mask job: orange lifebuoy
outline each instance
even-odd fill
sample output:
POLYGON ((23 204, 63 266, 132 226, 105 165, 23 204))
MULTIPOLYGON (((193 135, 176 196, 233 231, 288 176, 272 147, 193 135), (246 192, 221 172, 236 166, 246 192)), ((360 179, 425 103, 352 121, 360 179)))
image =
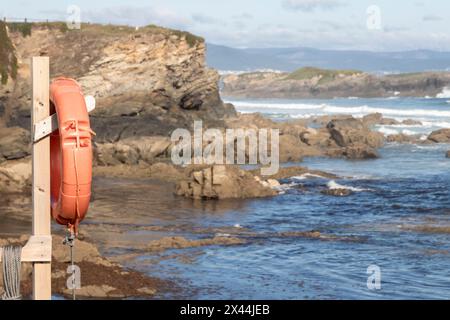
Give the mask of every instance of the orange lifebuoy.
POLYGON ((57 223, 68 226, 76 235, 78 225, 84 218, 87 212, 90 200, 92 175, 92 147, 91 138, 94 133, 91 129, 86 103, 80 87, 74 79, 58 78, 51 83, 50 92, 51 112, 56 111, 59 129, 51 134, 50 139, 51 179, 51 214, 57 223))

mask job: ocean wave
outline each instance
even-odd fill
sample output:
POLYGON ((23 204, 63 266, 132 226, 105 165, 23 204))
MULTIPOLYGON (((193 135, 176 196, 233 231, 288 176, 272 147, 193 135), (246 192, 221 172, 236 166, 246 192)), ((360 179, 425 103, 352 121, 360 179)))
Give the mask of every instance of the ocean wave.
POLYGON ((376 130, 382 133, 386 136, 388 135, 392 135, 399 134, 399 130, 391 129, 393 128, 388 128, 384 126, 381 126, 376 130))
POLYGON ((249 108, 256 109, 254 108, 263 109, 274 109, 295 110, 321 110, 328 106, 327 104, 316 104, 294 103, 275 103, 267 102, 269 103, 250 102, 232 101, 228 101, 233 104, 238 108, 245 108, 243 109, 249 108))
POLYGON ((412 117, 416 117, 420 116, 428 118, 431 117, 450 117, 450 111, 446 110, 426 109, 397 109, 378 107, 372 107, 365 105, 352 107, 346 106, 337 106, 324 103, 320 104, 294 103, 273 103, 269 102, 265 103, 257 102, 251 102, 229 101, 236 106, 238 110, 243 109, 264 109, 268 110, 273 109, 280 110, 278 109, 291 110, 320 110, 322 113, 337 114, 364 115, 374 113, 380 113, 385 116, 412 117))
POLYGON ((324 111, 332 113, 357 114, 361 114, 380 113, 386 116, 412 116, 410 117, 419 116, 424 116, 428 117, 432 116, 437 117, 450 117, 450 111, 438 110, 416 109, 409 109, 405 110, 401 109, 395 109, 383 108, 371 107, 364 105, 365 106, 353 107, 348 107, 326 106, 323 109, 324 111))
POLYGON ((444 87, 442 90, 442 92, 437 94, 436 97, 437 98, 450 98, 450 88, 448 87, 444 87))
POLYGON ((349 186, 344 185, 340 184, 333 180, 332 180, 327 183, 327 187, 331 190, 338 189, 344 189, 349 190, 355 192, 371 191, 371 189, 360 188, 349 186))
POLYGON ((306 173, 302 174, 298 176, 294 176, 290 178, 292 179, 297 180, 305 180, 309 178, 316 178, 323 179, 327 179, 327 178, 318 174, 306 173))

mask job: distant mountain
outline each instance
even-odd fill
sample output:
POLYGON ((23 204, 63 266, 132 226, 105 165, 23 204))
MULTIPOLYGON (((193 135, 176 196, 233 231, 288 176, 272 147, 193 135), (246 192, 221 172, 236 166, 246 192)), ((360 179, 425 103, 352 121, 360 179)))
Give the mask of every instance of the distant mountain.
POLYGON ((344 50, 323 50, 303 47, 289 48, 252 48, 240 49, 207 43, 207 62, 209 66, 224 71, 250 71, 260 69, 271 69, 283 71, 293 71, 301 67, 310 66, 331 69, 356 69, 368 72, 402 72, 416 72, 442 70, 450 71, 450 52, 442 52, 426 50, 419 50, 400 52, 379 52, 344 50))

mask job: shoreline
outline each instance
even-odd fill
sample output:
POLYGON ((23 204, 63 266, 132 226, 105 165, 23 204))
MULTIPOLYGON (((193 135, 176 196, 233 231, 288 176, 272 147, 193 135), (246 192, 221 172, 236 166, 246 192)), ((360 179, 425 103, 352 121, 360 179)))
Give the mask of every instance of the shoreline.
MULTIPOLYGON (((365 243, 365 237, 335 234, 332 230, 301 229, 282 232, 260 232, 236 226, 200 228, 160 224, 161 215, 170 211, 172 206, 181 206, 189 212, 201 213, 205 208, 220 213, 231 209, 239 212, 249 203, 256 201, 267 201, 264 196, 275 197, 284 193, 279 188, 280 181, 296 176, 317 176, 330 180, 346 178, 330 172, 305 168, 299 160, 327 158, 349 159, 341 154, 329 154, 330 150, 346 150, 345 143, 352 145, 355 138, 363 142, 362 146, 383 146, 370 128, 374 123, 393 120, 375 114, 358 119, 348 116, 333 116, 317 117, 309 120, 321 125, 322 129, 311 130, 304 122, 275 123, 257 114, 246 114, 227 120, 230 127, 240 126, 249 127, 280 126, 285 136, 300 137, 302 145, 294 153, 286 153, 278 174, 270 177, 261 177, 258 169, 243 170, 236 165, 226 174, 236 182, 241 171, 245 172, 248 189, 260 188, 277 191, 271 193, 261 192, 261 200, 254 199, 244 188, 227 200, 229 193, 215 190, 219 195, 217 200, 204 193, 197 200, 195 195, 188 192, 187 197, 175 196, 177 186, 184 182, 195 183, 197 173, 210 167, 205 165, 182 167, 171 165, 167 157, 159 156, 149 163, 140 160, 135 164, 121 163, 113 165, 98 165, 94 167, 94 185, 91 207, 92 213, 81 227, 79 243, 86 247, 87 258, 78 261, 81 267, 94 274, 101 273, 103 277, 87 276, 83 282, 84 289, 76 294, 81 298, 96 299, 152 299, 163 296, 176 297, 178 293, 183 297, 189 294, 181 290, 177 293, 177 285, 165 279, 151 276, 152 272, 135 265, 135 259, 143 259, 151 265, 160 263, 169 257, 185 262, 191 259, 183 251, 214 247, 242 247, 270 239, 298 239, 344 243, 365 243), (129 205, 109 204, 110 199, 124 197, 129 191, 153 195, 155 199, 143 207, 134 196, 123 201, 132 201, 129 205), (275 179, 278 185, 266 185, 270 179, 275 179), (335 144, 330 147, 329 143, 335 143, 341 139, 342 146, 335 144), (336 127, 329 128, 328 123, 335 123, 336 127), (333 137, 334 128, 337 135, 333 137), (295 158, 301 153, 301 158, 295 158)), ((66 276, 67 258, 60 252, 69 250, 60 246, 62 228, 56 229, 54 224, 54 242, 59 255, 55 260, 53 272, 54 291, 59 297, 70 298, 70 292, 64 289, 66 276)), ((20 228, 30 230, 30 212, 26 213, 30 199, 19 192, 11 194, 12 198, 2 197, 6 207, 16 206, 13 220, 20 221, 20 228)), ((437 228, 431 224, 418 226, 404 226, 402 232, 415 232, 447 234, 448 228, 437 228)), ((321 193, 329 197, 346 197, 353 193, 351 188, 337 184, 328 187, 321 193)), ((29 293, 29 280, 24 280, 23 295, 29 293)), ((292 152, 292 140, 282 142, 292 152)), ((405 143, 405 141, 388 141, 387 143, 405 143)), ((438 138, 446 136, 437 134, 438 138)))

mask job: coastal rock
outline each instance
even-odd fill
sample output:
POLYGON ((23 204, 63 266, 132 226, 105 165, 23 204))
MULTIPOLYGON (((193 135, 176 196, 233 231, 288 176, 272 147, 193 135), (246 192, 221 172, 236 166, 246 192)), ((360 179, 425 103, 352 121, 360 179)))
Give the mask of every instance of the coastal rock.
POLYGON ((357 143, 347 147, 343 150, 343 154, 346 158, 351 159, 374 159, 379 157, 379 155, 375 148, 373 148, 367 145, 359 143, 357 143))
POLYGON ((384 143, 384 137, 382 133, 376 132, 372 132, 365 126, 363 122, 352 117, 345 119, 337 119, 333 120, 328 123, 327 127, 333 140, 341 147, 348 147, 354 144, 364 144, 372 148, 377 148, 381 147, 384 143))
POLYGON ((407 125, 412 125, 410 126, 417 125, 419 126, 422 125, 422 122, 417 120, 411 119, 407 119, 402 121, 402 124, 407 125))
POLYGON ((413 135, 408 135, 401 133, 399 134, 392 134, 387 136, 386 139, 387 142, 406 143, 416 143, 420 138, 420 137, 413 135))
POLYGON ((320 128, 316 129, 312 128, 306 128, 300 135, 300 139, 306 144, 309 146, 321 148, 326 148, 330 147, 333 143, 331 139, 331 136, 329 132, 326 128, 320 128))
POLYGON ((269 185, 265 186, 255 179, 253 175, 249 172, 245 171, 233 166, 215 165, 199 169, 193 169, 188 179, 178 182, 176 188, 176 194, 195 199, 216 199, 239 198, 252 198, 272 196, 278 193, 271 189, 269 185))
POLYGON ((4 162, 0 164, 0 192, 11 193, 18 192, 22 192, 31 185, 31 160, 30 157, 18 160, 12 160, 4 162))
POLYGON ((450 158, 450 149, 448 152, 447 150, 446 157, 449 158, 450 158))
POLYGON ((344 157, 348 159, 359 160, 370 159, 374 159, 380 157, 376 149, 364 144, 360 143, 356 143, 349 146, 342 148, 331 148, 327 150, 327 155, 331 157, 344 157))
POLYGON ((279 149, 279 162, 291 162, 301 161, 304 154, 304 145, 299 138, 297 138, 291 135, 283 135, 279 137, 280 146, 279 149))
POLYGON ((168 137, 158 136, 153 136, 151 137, 140 137, 124 139, 116 143, 99 143, 95 144, 95 151, 94 153, 96 161, 98 165, 113 165, 122 164, 135 165, 139 163, 139 161, 143 161, 147 163, 152 163, 158 158, 169 156, 168 152, 171 145, 171 141, 168 137))
POLYGON ((428 137, 427 139, 432 142, 439 143, 449 143, 450 141, 450 129, 441 129, 439 130, 433 131, 428 137))
POLYGON ((380 97, 392 97, 396 91, 402 96, 436 96, 450 81, 450 74, 446 72, 426 72, 410 74, 406 74, 379 76, 355 70, 334 70, 305 67, 291 73, 281 72, 253 72, 238 74, 226 75, 222 76, 223 86, 222 94, 227 97, 234 98, 289 98, 293 99, 312 98, 320 98, 331 99, 335 97, 359 97, 363 98, 380 97))
POLYGON ((18 127, 0 127, 0 163, 6 160, 13 160, 22 158, 30 155, 30 137, 29 132, 22 128, 18 127))
POLYGON ((84 94, 96 96, 97 108, 91 113, 91 125, 97 134, 96 141, 100 143, 114 143, 123 139, 144 136, 168 136, 175 128, 190 128, 196 118, 223 128, 223 118, 236 114, 231 104, 225 105, 220 98, 218 85, 219 77, 218 72, 207 67, 205 60, 206 46, 204 40, 190 33, 159 27, 153 25, 139 28, 109 25, 87 24, 83 25, 83 41, 76 40, 77 35, 72 32, 63 32, 57 24, 31 24, 31 34, 25 38, 20 32, 12 32, 8 34, 15 47, 19 70, 17 80, 11 82, 11 90, 1 98, 3 107, 11 112, 4 112, 4 121, 11 126, 29 128, 30 70, 28 56, 39 56, 42 51, 49 55, 53 77, 63 76, 75 78, 80 84, 84 94), (71 47, 70 52, 63 49, 71 47))
POLYGON ((378 124, 383 125, 397 125, 401 123, 395 119, 391 118, 384 118, 384 116, 378 124))
POLYGON ((145 249, 152 252, 158 252, 163 251, 169 249, 176 249, 196 247, 215 245, 222 245, 226 246, 233 245, 239 245, 245 243, 245 241, 241 239, 233 237, 220 236, 216 236, 213 238, 202 239, 194 240, 190 240, 183 237, 177 236, 172 237, 164 237, 158 240, 154 240, 147 244, 145 249))
POLYGON ((367 126, 372 126, 380 123, 383 119, 383 115, 380 113, 373 113, 367 115, 362 118, 363 123, 367 126))

